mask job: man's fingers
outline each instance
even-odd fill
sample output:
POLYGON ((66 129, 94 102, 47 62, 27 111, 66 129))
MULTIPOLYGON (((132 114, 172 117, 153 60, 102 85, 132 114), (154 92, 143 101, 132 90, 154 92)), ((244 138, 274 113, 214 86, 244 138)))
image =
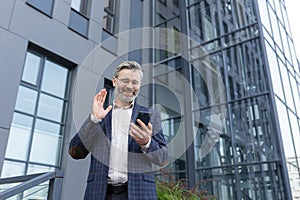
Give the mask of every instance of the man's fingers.
POLYGON ((108 113, 112 108, 112 105, 110 105, 104 110, 108 113))
MULTIPOLYGON (((131 122, 130 128, 130 132, 132 132, 132 134, 138 136, 140 138, 147 138, 151 136, 152 126, 149 122, 148 126, 146 126, 143 124, 144 129, 143 127, 142 129, 136 125, 132 123, 131 122)), ((139 121, 141 121, 140 119, 139 121)))
POLYGON ((103 106, 104 103, 106 98, 107 93, 106 89, 101 89, 95 96, 94 101, 96 101, 96 102, 99 106, 103 106))
POLYGON ((104 103, 106 98, 107 92, 105 89, 102 89, 102 96, 101 94, 102 99, 101 97, 101 102, 103 102, 104 103))
POLYGON ((140 125, 142 129, 145 129, 146 126, 144 125, 146 124, 142 123, 144 122, 139 119, 137 119, 138 124, 140 125))
POLYGON ((131 129, 130 134, 134 139, 143 139, 144 137, 138 133, 132 130, 131 129))

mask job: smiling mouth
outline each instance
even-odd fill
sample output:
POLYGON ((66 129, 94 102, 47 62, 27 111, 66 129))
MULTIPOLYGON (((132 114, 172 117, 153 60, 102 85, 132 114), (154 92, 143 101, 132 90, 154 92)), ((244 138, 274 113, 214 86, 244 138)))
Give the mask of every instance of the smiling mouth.
POLYGON ((133 94, 133 91, 123 91, 123 93, 128 94, 133 94))

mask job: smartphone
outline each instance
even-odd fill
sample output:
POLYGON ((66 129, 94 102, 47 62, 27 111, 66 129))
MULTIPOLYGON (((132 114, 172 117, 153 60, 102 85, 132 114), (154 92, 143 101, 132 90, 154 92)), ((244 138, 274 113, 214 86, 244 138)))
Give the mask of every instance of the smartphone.
MULTIPOLYGON (((152 113, 140 111, 138 114, 137 119, 139 119, 147 126, 150 120, 151 114, 152 113)), ((137 126, 140 126, 138 122, 136 120, 135 123, 137 126)))

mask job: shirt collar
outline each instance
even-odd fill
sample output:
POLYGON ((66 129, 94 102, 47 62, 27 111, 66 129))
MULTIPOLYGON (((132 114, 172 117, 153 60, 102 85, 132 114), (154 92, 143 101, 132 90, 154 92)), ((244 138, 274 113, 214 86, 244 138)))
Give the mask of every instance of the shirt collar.
POLYGON ((130 105, 123 107, 120 106, 116 104, 115 99, 113 102, 113 107, 114 109, 119 108, 128 109, 129 108, 133 108, 134 104, 134 101, 131 102, 130 105))

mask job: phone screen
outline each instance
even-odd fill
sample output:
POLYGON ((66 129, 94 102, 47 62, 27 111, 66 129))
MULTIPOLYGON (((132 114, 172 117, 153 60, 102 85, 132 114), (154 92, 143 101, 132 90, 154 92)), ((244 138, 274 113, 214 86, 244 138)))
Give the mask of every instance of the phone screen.
MULTIPOLYGON (((150 120, 151 113, 147 112, 142 112, 140 111, 138 115, 137 119, 139 119, 147 126, 150 120)), ((135 124, 139 126, 140 126, 138 122, 136 120, 135 124)))

